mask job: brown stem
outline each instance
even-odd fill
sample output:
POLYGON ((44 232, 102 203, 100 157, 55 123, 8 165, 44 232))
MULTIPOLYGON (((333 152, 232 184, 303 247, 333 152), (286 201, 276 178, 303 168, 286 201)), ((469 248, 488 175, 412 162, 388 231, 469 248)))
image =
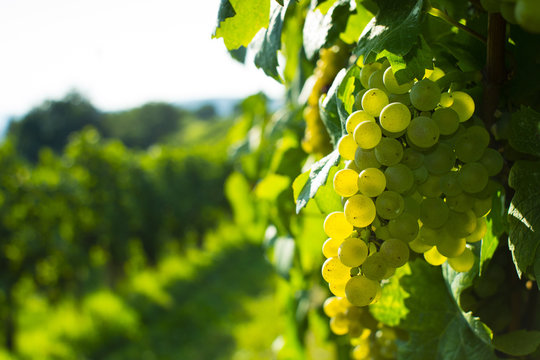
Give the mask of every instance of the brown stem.
POLYGON ((489 130, 496 120, 494 115, 498 105, 500 96, 500 91, 506 77, 505 60, 506 26, 506 22, 499 13, 489 14, 488 23, 487 54, 485 73, 485 87, 483 96, 482 115, 484 123, 489 130))

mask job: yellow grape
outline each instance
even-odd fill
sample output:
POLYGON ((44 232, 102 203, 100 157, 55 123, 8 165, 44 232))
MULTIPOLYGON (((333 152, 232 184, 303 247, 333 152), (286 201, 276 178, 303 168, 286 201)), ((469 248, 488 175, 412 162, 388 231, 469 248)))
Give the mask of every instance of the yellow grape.
POLYGON ((338 250, 342 242, 342 240, 330 238, 328 238, 323 244, 322 249, 323 255, 327 258, 334 257, 338 256, 338 250))
POLYGON ((375 122, 375 118, 364 111, 362 110, 358 110, 350 114, 346 121, 346 129, 349 134, 353 134, 355 129, 359 123, 363 122, 364 121, 370 121, 375 122))
POLYGON ((325 220, 323 225, 324 231, 328 237, 333 238, 340 239, 344 239, 348 237, 353 231, 353 227, 347 220, 343 212, 333 212, 328 215, 325 220))
POLYGON ((358 146, 356 143, 352 134, 348 134, 344 136, 339 140, 337 145, 339 154, 345 159, 348 160, 354 160, 356 152, 358 146))
POLYGON ((448 264, 457 272, 466 272, 472 269, 474 265, 475 260, 475 256, 469 248, 465 248, 465 250, 459 256, 448 259, 448 264))
POLYGON ((378 282, 371 280, 366 277, 362 275, 358 275, 350 278, 346 285, 345 290, 347 298, 352 305, 357 306, 366 306, 370 304, 376 297, 380 287, 380 285, 378 282))
POLYGON ((325 281, 329 283, 342 283, 347 282, 350 277, 350 267, 346 266, 340 261, 338 257, 327 258, 322 267, 322 275, 325 281))
POLYGON ((356 171, 349 169, 343 169, 336 172, 333 179, 333 185, 335 192, 339 195, 343 197, 350 197, 358 192, 358 183, 359 175, 356 171))
POLYGON ((349 223, 356 227, 365 227, 371 224, 375 218, 376 212, 375 205, 371 199, 365 195, 357 194, 348 199, 345 204, 344 211, 345 217, 349 223))
POLYGON ((445 256, 439 253, 436 247, 432 247, 431 249, 424 252, 424 257, 426 261, 430 264, 435 266, 439 266, 443 264, 447 259, 445 256))

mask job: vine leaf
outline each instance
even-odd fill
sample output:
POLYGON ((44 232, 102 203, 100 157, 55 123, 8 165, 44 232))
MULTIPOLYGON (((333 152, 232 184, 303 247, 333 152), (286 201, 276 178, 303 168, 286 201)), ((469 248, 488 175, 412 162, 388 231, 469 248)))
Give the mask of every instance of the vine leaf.
POLYGON ((382 293, 380 301, 370 306, 370 311, 375 318, 382 323, 389 326, 397 326, 401 320, 405 318, 409 311, 404 302, 409 295, 400 285, 400 280, 403 276, 411 274, 411 270, 408 264, 405 265, 397 269, 394 275, 390 278, 389 282, 384 285, 382 289, 382 293))
POLYGON ((498 238, 493 233, 493 220, 489 219, 487 222, 487 230, 486 234, 482 240, 480 253, 479 268, 479 275, 482 275, 489 262, 496 250, 499 243, 498 238))
POLYGON ((518 330, 503 335, 497 336, 493 339, 493 343, 496 349, 513 356, 524 356, 533 353, 540 345, 540 331, 534 331, 518 330))
POLYGON ((356 2, 353 0, 337 0, 329 9, 325 14, 313 4, 306 16, 303 31, 305 53, 308 59, 312 59, 318 52, 321 48, 333 43, 346 28, 347 21, 351 13, 356 11, 356 2))
POLYGON ((522 107, 521 109, 513 114, 510 123, 510 128, 509 143, 518 151, 537 156, 540 156, 540 113, 537 112, 527 107, 522 107))
POLYGON ((338 97, 339 89, 342 82, 347 77, 347 71, 343 68, 336 76, 330 88, 325 96, 321 97, 319 104, 321 118, 328 132, 331 141, 334 146, 335 147, 345 130, 344 122, 346 121, 346 113, 338 97), (345 120, 341 119, 345 116, 345 120))
POLYGON ((314 198, 318 190, 321 186, 325 185, 331 168, 337 164, 340 158, 338 151, 334 149, 334 151, 319 161, 312 165, 311 169, 309 170, 309 175, 305 176, 308 172, 306 172, 298 176, 293 183, 293 190, 295 195, 298 194, 296 201, 296 213, 299 213, 301 209, 305 207, 310 199, 314 198))
MULTIPOLYGON (((521 277, 522 273, 526 271, 528 267, 533 265, 535 260, 540 240, 540 161, 517 161, 511 169, 509 179, 509 184, 515 191, 508 211, 509 231, 509 247, 512 253, 513 258, 517 273, 521 277)), ((540 278, 537 277, 537 281, 540 285, 540 278)))
POLYGON ((212 37, 215 38, 223 38, 226 47, 230 50, 236 49, 242 46, 247 47, 250 42, 260 29, 268 27, 270 11, 270 0, 222 0, 218 14, 218 24, 212 37))
POLYGON ((377 3, 379 7, 379 12, 365 28, 354 51, 357 56, 364 56, 364 63, 372 62, 376 59, 376 55, 384 50, 386 50, 398 56, 403 56, 407 54, 417 42, 417 38, 420 32, 420 26, 423 19, 423 14, 422 9, 424 0, 405 0, 401 1, 387 0, 379 0, 377 3))

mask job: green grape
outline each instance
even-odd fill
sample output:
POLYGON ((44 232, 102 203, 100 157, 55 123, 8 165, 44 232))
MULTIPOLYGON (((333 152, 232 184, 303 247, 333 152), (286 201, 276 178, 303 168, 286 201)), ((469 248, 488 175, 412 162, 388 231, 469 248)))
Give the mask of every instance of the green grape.
POLYGON ((364 195, 370 197, 375 197, 381 194, 385 190, 386 186, 386 178, 383 172, 376 168, 367 168, 362 171, 357 179, 357 186, 360 192, 364 195))
POLYGON ((362 98, 362 108, 369 114, 375 117, 379 116, 381 111, 389 102, 388 97, 384 91, 380 89, 371 89, 366 92, 362 98))
POLYGON ((480 217, 476 219, 476 225, 475 229, 470 235, 466 237, 466 241, 470 243, 478 242, 479 241, 483 239, 487 232, 487 227, 486 220, 484 217, 480 217))
POLYGON ((447 233, 443 231, 441 234, 439 241, 436 247, 439 253, 448 258, 459 256, 464 250, 466 246, 466 242, 465 238, 454 237, 447 233))
POLYGON ((484 166, 479 163, 471 162, 472 163, 467 163, 462 166, 458 173, 458 181, 462 189, 467 192, 472 193, 477 193, 481 191, 487 186, 488 182, 488 175, 487 171, 484 166))
POLYGON ((464 212, 472 209, 474 202, 474 198, 473 198, 465 193, 461 193, 455 196, 447 196, 446 201, 447 204, 450 209, 457 212, 464 212))
POLYGON ((373 72, 369 79, 368 84, 369 88, 377 88, 382 90, 386 93, 388 94, 389 92, 385 86, 383 80, 384 72, 385 70, 380 69, 382 70, 377 70, 373 72))
POLYGON ((403 156, 403 146, 398 140, 390 138, 382 138, 379 143, 374 149, 376 158, 379 163, 386 166, 390 166, 398 164, 401 160, 403 156))
POLYGON ((417 219, 420 217, 420 204, 422 196, 416 192, 409 196, 404 197, 404 213, 407 213, 413 216, 417 219), (417 194, 420 196, 420 200, 416 199, 413 194, 417 194))
POLYGON ((428 77, 428 79, 434 82, 445 76, 445 72, 441 69, 437 67, 434 67, 431 73, 428 77))
POLYGON ((458 137, 455 143, 456 156, 464 162, 471 162, 478 161, 482 156, 489 143, 490 138, 488 132, 482 126, 473 126, 468 128, 465 133, 458 137))
POLYGON ((380 290, 380 285, 378 282, 371 280, 366 277, 362 275, 357 276, 353 277, 347 282, 345 289, 346 294, 347 298, 352 305, 357 306, 366 306, 370 304, 375 298, 380 290))
POLYGON ((359 266, 366 260, 368 253, 368 248, 365 242, 358 238, 351 237, 344 240, 341 245, 338 251, 338 256, 341 262, 345 265, 351 267, 355 267, 359 266))
POLYGON ((349 324, 348 320, 345 315, 345 314, 340 313, 333 317, 331 318, 329 323, 331 331, 335 334, 338 335, 344 335, 348 333, 349 324))
POLYGON ((414 176, 412 171, 406 166, 402 164, 397 164, 388 167, 384 172, 384 176, 386 177, 386 186, 388 190, 395 191, 401 193, 403 193, 412 188, 414 181, 414 176))
POLYGON ((406 130, 401 131, 396 133, 387 131, 383 127, 382 130, 382 134, 387 137, 396 139, 400 137, 406 133, 406 130))
MULTIPOLYGON (((362 98, 365 93, 368 89, 362 89, 355 95, 354 100, 355 98, 354 106, 355 110, 362 110, 362 106, 361 104, 362 98)), ((354 131, 354 128, 353 129, 354 131)))
POLYGON ((388 267, 384 258, 379 252, 369 256, 364 262, 361 267, 363 275, 370 279, 375 281, 379 281, 383 279, 387 273, 388 267))
POLYGON ((358 194, 349 198, 345 204, 344 209, 344 213, 346 218, 349 223, 356 227, 365 227, 371 224, 375 218, 376 214, 376 209, 372 199, 364 195, 358 194))
POLYGON ((333 317, 340 313, 344 312, 346 309, 342 304, 339 297, 333 296, 326 299, 323 304, 323 312, 329 317, 333 317))
POLYGON ((423 165, 424 159, 424 154, 418 151, 411 148, 405 148, 401 162, 413 170, 418 168, 423 165))
POLYGON ((480 3, 485 10, 490 13, 496 13, 500 12, 500 6, 501 0, 480 0, 480 3))
POLYGON ((394 133, 398 133, 405 130, 409 126, 411 119, 411 114, 409 110, 405 105, 398 102, 394 102, 387 105, 382 109, 380 115, 379 120, 382 128, 390 132, 394 133))
POLYGON ((380 195, 378 196, 375 203, 376 207, 376 212, 381 218, 389 220, 397 217, 403 212, 404 208, 404 202, 403 197, 396 192, 392 191, 385 191, 380 195))
POLYGON ((339 140, 337 145, 339 154, 345 159, 347 160, 351 160, 355 159, 355 154, 358 147, 355 140, 354 139, 353 135, 349 134, 348 134, 344 136, 339 140))
POLYGON ((418 236, 417 238, 410 242, 408 244, 410 248, 410 249, 416 253, 424 253, 433 248, 433 246, 425 244, 419 240, 418 236))
POLYGON ((329 283, 329 289, 332 294, 338 297, 340 297, 344 298, 346 295, 345 290, 346 282, 339 282, 335 283, 329 283))
POLYGON ((433 246, 437 245, 440 239, 441 235, 441 229, 434 229, 424 225, 420 229, 418 235, 415 240, 421 243, 429 246, 433 246))
POLYGON ((502 156, 499 152, 494 149, 490 148, 486 148, 482 156, 479 160, 479 163, 483 165, 486 169, 489 176, 493 176, 497 174, 502 170, 504 161, 502 156))
POLYGON ((447 93, 443 93, 441 94, 440 105, 445 108, 446 108, 450 107, 453 103, 453 98, 451 94, 447 93))
POLYGON ((358 192, 358 181, 359 175, 356 171, 349 169, 343 169, 336 172, 333 179, 333 188, 337 194, 343 197, 348 197, 352 196, 358 192))
POLYGON ((376 228, 375 233, 376 238, 379 239, 385 240, 391 237, 390 233, 387 226, 380 226, 376 228))
POLYGON ((411 81, 403 84, 399 84, 390 66, 384 71, 383 80, 384 84, 386 88, 390 93, 397 94, 405 94, 412 88, 413 82, 411 81))
POLYGON ((517 24, 517 20, 515 14, 516 3, 512 1, 502 1, 500 4, 500 12, 503 18, 509 23, 513 24, 517 24))
POLYGON ((349 169, 355 171, 357 173, 361 172, 360 171, 357 166, 355 162, 356 161, 350 160, 346 160, 345 163, 345 169, 349 169))
POLYGON ((378 63, 379 62, 375 62, 373 63, 364 65, 361 70, 360 73, 360 81, 363 87, 365 88, 369 88, 369 79, 373 73, 374 72, 378 70, 382 69, 382 64, 378 63))
POLYGON ((441 227, 445 224, 448 219, 449 213, 450 211, 446 203, 440 198, 425 198, 420 205, 420 219, 424 225, 429 227, 436 228, 441 227))
POLYGON ((338 250, 343 240, 337 239, 329 238, 323 243, 322 250, 323 254, 325 258, 336 257, 338 256, 338 250))
POLYGON ((537 0, 517 0, 514 12, 517 23, 523 27, 526 30, 533 33, 540 33, 540 5, 537 0))
POLYGON ((426 261, 427 262, 432 265, 437 266, 442 265, 447 259, 445 256, 439 253, 436 247, 432 247, 431 249, 425 252, 424 253, 424 257, 426 261))
POLYGON ((408 261, 409 257, 409 248, 407 244, 401 240, 397 239, 389 239, 384 241, 380 248, 380 253, 384 258, 388 266, 395 268, 401 267, 408 261))
POLYGON ((376 122, 368 121, 364 121, 357 125, 354 131, 354 138, 359 147, 363 149, 371 149, 375 147, 380 141, 382 136, 382 132, 380 126, 376 122))
POLYGON ((470 119, 474 113, 475 107, 474 101, 471 96, 464 92, 459 91, 455 91, 451 93, 453 100, 453 104, 449 107, 452 109, 459 115, 460 122, 464 122, 470 119))
POLYGON ((397 102, 401 103, 407 106, 411 105, 410 101, 410 97, 408 93, 403 94, 399 94, 391 93, 389 96, 389 101, 390 103, 397 102))
POLYGON ((426 197, 430 198, 439 197, 442 193, 440 182, 440 176, 430 175, 423 183, 419 184, 417 188, 419 193, 426 197))
POLYGON ((346 220, 344 212, 331 212, 326 218, 323 225, 324 231, 328 237, 338 239, 344 239, 348 237, 353 231, 353 226, 346 220))
POLYGON ((353 134, 355 129, 358 124, 364 121, 370 121, 375 122, 375 118, 364 111, 362 110, 358 110, 350 114, 346 121, 346 129, 349 134, 353 134))
POLYGON ((476 216, 479 217, 483 217, 489 214, 491 210, 492 206, 492 200, 491 196, 486 198, 478 198, 474 199, 474 203, 472 209, 476 216))
POLYGON ((450 171, 442 176, 440 179, 440 187, 442 191, 447 197, 452 196, 456 196, 462 193, 461 187, 458 181, 458 173, 455 171, 450 171))
POLYGON ((441 135, 450 135, 456 132, 458 128, 460 123, 458 114, 452 109, 447 107, 445 108, 440 108, 436 109, 432 115, 432 119, 434 120, 438 127, 441 135))
POLYGON ((396 272, 396 268, 394 268, 388 267, 386 272, 383 278, 384 279, 388 279, 392 277, 395 273, 396 272))
POLYGON ((420 116, 413 119, 412 120, 407 130, 407 136, 411 144, 416 146, 420 148, 428 148, 436 144, 439 138, 439 129, 435 121, 428 117, 420 116))
POLYGON ((424 79, 415 83, 412 87, 410 93, 410 97, 412 105, 417 109, 421 111, 430 111, 434 109, 439 103, 441 95, 440 89, 436 83, 428 79, 424 79))
POLYGON ((445 228, 450 235, 456 238, 464 238, 472 234, 476 227, 477 223, 475 214, 470 210, 463 212, 456 212, 451 210, 448 221, 445 225, 445 228))
POLYGON ((477 198, 485 198, 490 197, 501 189, 501 185, 495 181, 491 179, 489 179, 487 185, 479 192, 471 195, 477 198))
POLYGON ((415 239, 418 234, 419 228, 418 222, 418 218, 416 218, 411 214, 405 212, 396 218, 389 221, 388 226, 389 231, 392 237, 401 240, 405 242, 409 242, 415 239))
POLYGON ((413 170, 413 174, 416 184, 421 184, 425 182, 428 178, 429 177, 429 173, 426 167, 424 166, 422 166, 418 168, 413 170))
POLYGON ((350 277, 350 268, 342 263, 338 257, 331 257, 326 260, 323 264, 322 269, 322 275, 325 281, 329 283, 342 283, 347 282, 350 277))
POLYGON ((366 150, 359 147, 356 151, 354 161, 360 171, 369 168, 379 168, 381 165, 376 158, 375 153, 373 149, 366 150))
POLYGON ((439 143, 434 149, 425 155, 424 161, 424 165, 430 173, 437 175, 442 175, 449 172, 454 166, 456 158, 454 153, 452 149, 449 145, 443 143, 439 143))
POLYGON ((459 256, 448 259, 448 264, 457 272, 467 272, 472 269, 474 265, 475 259, 474 255, 469 248, 465 248, 463 252, 459 256))

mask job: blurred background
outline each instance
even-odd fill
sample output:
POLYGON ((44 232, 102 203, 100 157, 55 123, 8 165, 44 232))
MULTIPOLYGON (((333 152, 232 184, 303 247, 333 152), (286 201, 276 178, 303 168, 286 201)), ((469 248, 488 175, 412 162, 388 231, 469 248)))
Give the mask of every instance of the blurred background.
MULTIPOLYGON (((266 142, 253 129, 266 127, 283 96, 282 86, 256 69, 233 61, 220 40, 211 40, 220 0, 191 1, 163 0, 0 0, 0 125, 2 137, 0 151, 0 359, 266 359, 299 357, 294 340, 298 313, 290 309, 306 303, 306 297, 297 297, 300 279, 291 282, 287 269, 278 277, 271 252, 291 253, 291 239, 279 239, 267 224, 278 195, 293 211, 291 179, 301 171, 294 159, 303 157, 296 136, 290 136, 278 144, 266 142), (262 184, 257 181, 273 166, 274 177, 262 184)), ((296 225, 305 238, 313 241, 313 251, 320 255, 321 238, 296 225)), ((307 228, 318 230, 322 219, 316 214, 307 228)), ((324 349, 319 349, 318 358, 324 358, 324 349)), ((319 257, 310 262, 317 268, 319 257)), ((327 326, 321 316, 321 329, 327 326)))

